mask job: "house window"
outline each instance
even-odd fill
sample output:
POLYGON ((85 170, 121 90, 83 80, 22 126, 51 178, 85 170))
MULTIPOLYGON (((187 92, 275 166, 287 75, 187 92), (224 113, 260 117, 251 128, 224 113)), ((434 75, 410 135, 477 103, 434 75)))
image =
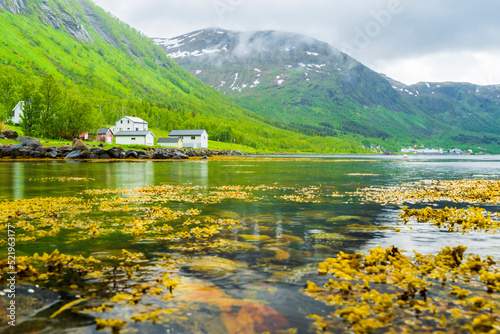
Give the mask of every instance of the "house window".
POLYGON ((131 122, 128 120, 127 123, 128 124, 131 122))
POLYGON ((120 124, 123 124, 123 120, 119 121, 122 123, 120 124))
POLYGON ((136 138, 131 138, 131 140, 136 140, 136 138))
POLYGON ((139 131, 139 128, 136 128, 136 131, 139 131))
POLYGON ((191 140, 195 140, 195 136, 191 136, 191 140))

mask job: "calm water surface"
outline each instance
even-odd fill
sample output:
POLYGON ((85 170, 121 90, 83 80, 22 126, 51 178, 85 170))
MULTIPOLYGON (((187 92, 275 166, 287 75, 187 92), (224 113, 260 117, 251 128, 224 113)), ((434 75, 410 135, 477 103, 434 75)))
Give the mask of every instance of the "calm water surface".
MULTIPOLYGON (((397 156, 306 156, 287 156, 281 161, 271 161, 258 158, 248 161, 144 162, 91 163, 77 162, 0 162, 0 201, 46 197, 88 196, 82 193, 88 189, 118 189, 170 184, 175 185, 210 187, 237 185, 242 186, 273 185, 298 189, 314 186, 319 188, 321 203, 300 203, 282 199, 283 191, 264 192, 260 201, 225 200, 220 203, 208 205, 202 204, 168 203, 173 210, 184 210, 195 207, 212 218, 231 218, 239 220, 245 228, 245 234, 266 235, 275 240, 282 234, 299 237, 304 241, 282 247, 291 257, 277 261, 261 261, 268 256, 270 244, 254 243, 261 251, 249 253, 216 254, 245 264, 244 269, 215 278, 185 270, 181 274, 217 287, 232 298, 260 300, 283 316, 291 327, 298 328, 298 333, 307 333, 311 322, 305 316, 312 313, 325 314, 330 311, 326 306, 302 295, 301 290, 305 282, 311 279, 321 283, 314 268, 317 262, 341 252, 366 251, 379 245, 386 246, 393 245, 408 252, 415 250, 421 253, 434 253, 444 246, 466 245, 471 253, 493 256, 500 260, 500 236, 481 233, 460 234, 442 231, 428 224, 410 223, 413 229, 404 228, 397 218, 401 207, 363 202, 350 193, 362 187, 396 186, 408 182, 435 179, 446 180, 479 178, 500 179, 500 156, 439 156, 435 157, 411 156, 407 159, 397 156), (349 229, 352 224, 381 227, 364 231, 349 229), (321 233, 331 235, 330 239, 314 238, 321 233), (79 181, 61 181, 70 178, 84 178, 79 181), (327 197, 336 191, 343 197, 327 197), (394 232, 397 227, 402 228, 400 233, 394 232)), ((50 252, 55 249, 67 254, 100 255, 123 249, 144 252, 148 258, 176 252, 169 249, 169 243, 121 235, 69 242, 62 236, 38 240, 34 243, 19 243, 16 250, 18 255, 31 255, 35 252, 50 252)), ((30 316, 37 319, 46 332, 71 332, 92 333, 97 331, 90 316, 67 312, 50 323, 44 313, 34 311, 30 316), (74 321, 68 329, 68 320, 74 321)), ((184 327, 137 325, 138 332, 183 333, 188 330, 184 327)), ((221 316, 216 312, 198 310, 188 316, 214 318, 221 316)), ((499 212, 499 207, 488 207, 488 211, 499 212)), ((200 332, 214 332, 206 326, 200 332)), ((236 231, 232 238, 241 240, 236 231)), ((61 296, 70 300, 75 296, 61 296)))

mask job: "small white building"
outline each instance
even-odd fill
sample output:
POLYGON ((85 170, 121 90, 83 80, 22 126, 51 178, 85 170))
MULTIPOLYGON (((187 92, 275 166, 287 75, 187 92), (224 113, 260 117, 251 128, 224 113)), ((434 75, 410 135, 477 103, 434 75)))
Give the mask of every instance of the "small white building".
POLYGON ((184 148, 195 148, 208 149, 208 133, 204 130, 174 130, 169 133, 169 138, 176 138, 181 139, 184 148))
POLYGON ((21 118, 23 115, 24 101, 19 101, 12 111, 13 112, 11 116, 12 118, 12 122, 17 125, 20 124, 21 120, 21 118))
POLYGON ((139 145, 154 146, 154 141, 155 135, 150 131, 121 131, 113 135, 116 139, 115 144, 133 145, 131 144, 139 145))
POLYGON ((119 119, 116 123, 115 127, 112 132, 117 133, 121 131, 148 131, 148 122, 145 121, 140 118, 133 116, 132 117, 128 116, 124 116, 123 118, 119 119))
POLYGON ((183 148, 183 142, 181 138, 175 137, 173 138, 159 138, 157 141, 157 145, 159 146, 170 147, 183 148))

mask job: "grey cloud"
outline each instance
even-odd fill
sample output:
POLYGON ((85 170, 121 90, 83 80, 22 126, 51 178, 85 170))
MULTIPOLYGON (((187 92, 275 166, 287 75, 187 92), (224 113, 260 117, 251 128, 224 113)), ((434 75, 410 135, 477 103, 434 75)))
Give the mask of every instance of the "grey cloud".
POLYGON ((328 43, 342 50, 350 51, 354 57, 369 66, 374 66, 382 61, 419 57, 440 52, 481 51, 500 54, 500 45, 497 41, 500 30, 500 21, 497 16, 500 11, 500 3, 496 0, 483 0, 479 3, 468 0, 356 0, 352 1, 328 0, 192 0, 188 2, 184 0, 144 0, 140 2, 131 0, 94 0, 96 4, 111 12, 127 23, 151 37, 172 37, 208 27, 218 27, 226 29, 243 31, 274 30, 303 34, 328 43), (393 5, 398 5, 398 11, 391 14, 389 19, 384 15, 393 5), (363 40, 360 34, 367 36, 367 27, 372 29, 367 39, 367 43, 358 43, 363 40))

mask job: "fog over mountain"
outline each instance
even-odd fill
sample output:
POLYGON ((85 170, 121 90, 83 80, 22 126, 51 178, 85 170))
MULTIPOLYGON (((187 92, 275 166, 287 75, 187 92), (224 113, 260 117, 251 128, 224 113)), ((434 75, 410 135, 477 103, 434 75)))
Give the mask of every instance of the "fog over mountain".
POLYGON ((235 0, 192 0, 188 3, 176 0, 168 1, 147 0, 139 2, 130 0, 94 0, 99 5, 151 37, 172 37, 208 27, 215 26, 231 30, 248 31, 271 30, 295 32, 324 41, 355 58, 369 67, 407 84, 423 81, 445 81, 470 82, 483 85, 500 83, 500 69, 497 65, 500 61, 500 45, 497 41, 500 30, 500 21, 497 14, 500 10, 500 2, 492 0, 473 2, 465 0, 360 0, 353 2, 334 0, 291 1, 277 0, 255 0, 251 1, 235 0))

